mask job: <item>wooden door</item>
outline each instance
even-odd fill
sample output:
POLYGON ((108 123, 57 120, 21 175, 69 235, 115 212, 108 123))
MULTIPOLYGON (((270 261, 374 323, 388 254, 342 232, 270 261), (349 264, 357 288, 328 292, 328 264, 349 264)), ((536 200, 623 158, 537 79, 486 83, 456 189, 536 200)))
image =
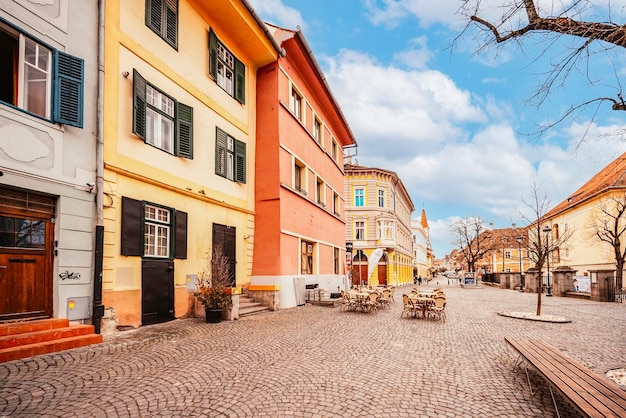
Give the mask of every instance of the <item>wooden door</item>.
POLYGON ((52 236, 53 232, 51 218, 43 217, 41 213, 30 213, 13 214, 9 208, 0 207, 0 320, 43 318, 52 317, 52 278, 51 274, 52 256, 52 236))
POLYGON ((142 260, 142 325, 147 325, 165 322, 175 319, 174 304, 174 262, 167 260, 142 260))
POLYGON ((388 284, 387 283, 387 264, 385 263, 379 263, 378 266, 378 283, 380 286, 388 284))

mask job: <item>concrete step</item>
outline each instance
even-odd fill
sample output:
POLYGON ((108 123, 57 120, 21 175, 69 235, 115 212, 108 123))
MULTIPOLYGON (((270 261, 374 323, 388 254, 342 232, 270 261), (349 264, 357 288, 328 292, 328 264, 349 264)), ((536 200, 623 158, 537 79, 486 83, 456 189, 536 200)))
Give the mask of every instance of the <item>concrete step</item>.
POLYGON ((269 311, 269 307, 258 304, 258 306, 249 307, 243 308, 242 309, 240 305, 239 315, 240 317, 253 315, 256 314, 269 311))
POLYGON ((56 318, 49 319, 4 323, 0 324, 0 363, 38 355, 56 352, 102 342, 102 336, 94 333, 94 325, 69 325, 68 319, 56 318))

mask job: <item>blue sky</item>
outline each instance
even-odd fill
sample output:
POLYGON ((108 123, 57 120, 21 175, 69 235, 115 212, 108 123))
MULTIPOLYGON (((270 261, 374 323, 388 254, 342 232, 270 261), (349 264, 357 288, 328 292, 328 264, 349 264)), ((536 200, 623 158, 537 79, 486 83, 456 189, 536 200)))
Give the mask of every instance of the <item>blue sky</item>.
MULTIPOLYGON (((541 135, 534 135, 540 124, 560 118, 570 106, 598 97, 616 97, 618 78, 624 76, 626 59, 623 48, 603 50, 604 44, 592 45, 592 54, 576 66, 564 84, 557 84, 552 94, 539 106, 531 100, 544 75, 571 44, 580 45, 582 41, 569 37, 530 36, 519 45, 495 46, 479 51, 484 35, 474 26, 459 38, 466 22, 457 11, 461 2, 456 0, 248 0, 265 22, 292 29, 301 28, 333 91, 359 143, 358 164, 394 170, 401 178, 415 205, 414 219, 425 209, 429 220, 431 240, 436 257, 441 258, 454 248, 449 227, 456 219, 479 215, 497 228, 510 227, 512 222, 523 225, 517 213, 525 208, 522 198, 529 199, 531 184, 535 183, 555 206, 625 150, 626 112, 610 111, 610 104, 601 105, 567 120, 541 135)), ((624 22, 626 18, 626 1, 598 0, 594 6, 575 10, 586 20, 624 22)), ((494 19, 497 8, 484 8, 480 15, 494 19)), ((485 7, 505 4, 505 0, 482 0, 485 7)), ((540 0, 545 10, 551 10, 552 1, 540 0)), ((558 5, 570 5, 574 0, 561 0, 558 5)))

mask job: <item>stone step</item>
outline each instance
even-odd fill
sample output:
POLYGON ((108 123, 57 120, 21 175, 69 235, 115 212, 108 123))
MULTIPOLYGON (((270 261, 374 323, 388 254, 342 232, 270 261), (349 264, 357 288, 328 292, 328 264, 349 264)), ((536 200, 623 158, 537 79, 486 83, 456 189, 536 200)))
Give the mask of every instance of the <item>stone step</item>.
POLYGON ((102 342, 102 336, 94 333, 94 325, 70 325, 68 319, 62 318, 45 319, 4 323, 0 323, 0 363, 13 360, 75 348, 102 342))
POLYGON ((269 311, 269 307, 258 304, 258 306, 249 307, 243 308, 242 309, 240 305, 239 315, 240 317, 253 315, 256 314, 269 311))

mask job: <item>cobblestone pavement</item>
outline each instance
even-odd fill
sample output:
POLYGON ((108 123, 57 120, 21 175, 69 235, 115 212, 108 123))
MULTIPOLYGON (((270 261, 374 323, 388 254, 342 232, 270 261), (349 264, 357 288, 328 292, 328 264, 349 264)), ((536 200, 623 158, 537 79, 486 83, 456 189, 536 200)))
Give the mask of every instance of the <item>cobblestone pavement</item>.
MULTIPOLYGON (((531 398, 523 374, 512 371, 516 356, 503 340, 506 336, 539 338, 547 341, 600 374, 626 366, 626 304, 593 302, 577 299, 544 296, 542 313, 563 316, 573 321, 562 324, 538 322, 498 316, 497 311, 535 311, 537 295, 493 288, 471 289, 444 286, 448 297, 447 322, 399 318, 402 310, 401 294, 413 286, 398 289, 392 308, 373 315, 310 305, 208 325, 200 319, 185 319, 105 336, 103 344, 29 359, 0 364, 0 417, 333 417, 547 417, 556 415, 547 389, 531 398)), ((561 416, 578 416, 559 400, 561 416)))

